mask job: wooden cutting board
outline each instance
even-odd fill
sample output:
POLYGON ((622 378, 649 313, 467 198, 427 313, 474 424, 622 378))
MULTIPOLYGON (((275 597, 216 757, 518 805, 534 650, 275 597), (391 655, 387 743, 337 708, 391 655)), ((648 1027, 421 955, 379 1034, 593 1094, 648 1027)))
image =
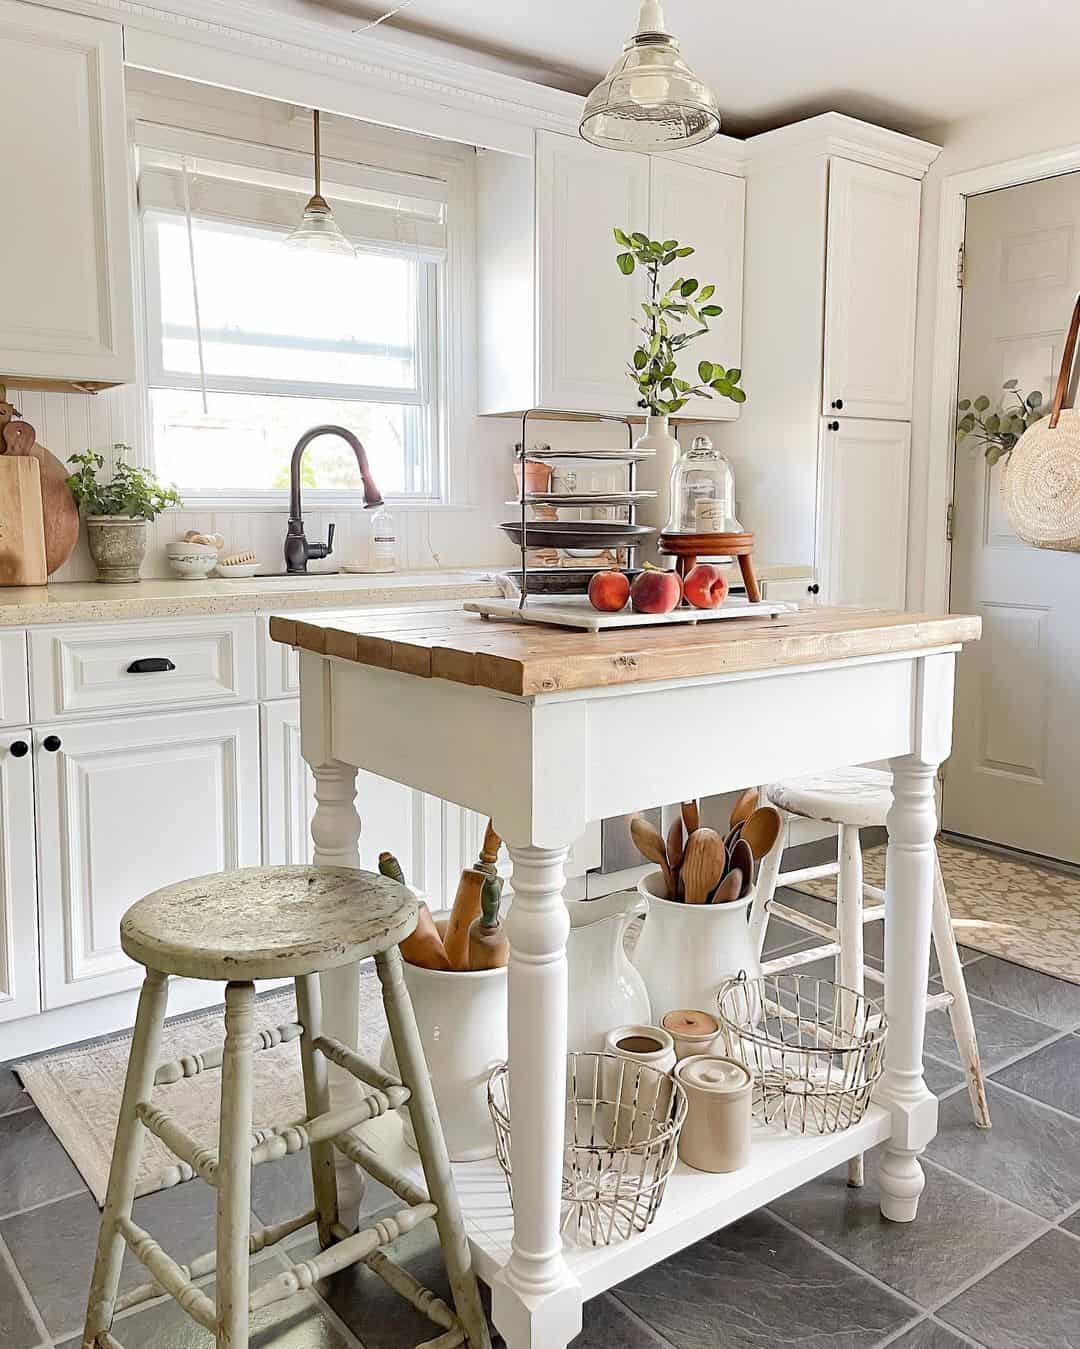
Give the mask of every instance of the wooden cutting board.
POLYGON ((34 457, 1 455, 0 460, 0 585, 11 586, 45 585, 47 578, 44 520, 40 467, 34 457))
POLYGON ((80 520, 78 509, 67 483, 68 471, 64 464, 37 441, 34 427, 21 419, 12 404, 0 401, 0 455, 30 457, 37 461, 40 470, 41 492, 44 507, 46 564, 50 575, 66 562, 74 550, 79 538, 80 520))

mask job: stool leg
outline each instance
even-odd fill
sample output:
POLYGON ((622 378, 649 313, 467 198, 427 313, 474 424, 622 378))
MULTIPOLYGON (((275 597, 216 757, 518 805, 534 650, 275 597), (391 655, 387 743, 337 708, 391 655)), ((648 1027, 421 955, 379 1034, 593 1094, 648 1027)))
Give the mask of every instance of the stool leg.
POLYGON ((935 854, 932 919, 932 933, 944 988, 952 995, 952 1003, 948 1009, 954 1037, 967 1078, 967 1084, 976 1124, 980 1128, 990 1129, 991 1123, 975 1029, 966 987, 966 982, 954 934, 940 863, 935 854))
POLYGON ((462 1216, 413 1009, 402 974, 402 959, 397 946, 375 956, 391 1038, 402 1081, 410 1090, 409 1112, 430 1198, 439 1210, 435 1219, 457 1314, 467 1337, 469 1349, 490 1349, 490 1336, 480 1300, 462 1216))
POLYGON ((789 827, 789 817, 784 813, 782 827, 772 848, 762 860, 749 918, 750 943, 760 959, 765 938, 769 916, 769 906, 774 898, 783 855, 787 842, 789 827))
MULTIPOLYGON (((295 980, 298 1020, 304 1029, 300 1044, 306 1111, 309 1118, 326 1113, 330 1109, 327 1063, 322 1053, 314 1047, 314 1041, 321 1033, 321 997, 318 975, 298 976, 295 980)), ((332 1229, 339 1219, 335 1166, 335 1150, 331 1142, 313 1143, 309 1149, 314 1200, 318 1213, 318 1233, 320 1245, 324 1250, 333 1242, 332 1229)))
POLYGON ((125 1246, 124 1239, 117 1229, 118 1218, 130 1218, 145 1128, 135 1111, 138 1104, 150 1102, 160 1048, 161 1032, 167 1004, 168 975, 147 968, 140 995, 117 1127, 82 1343, 85 1349, 95 1349, 108 1343, 125 1246))
POLYGON ((216 1297, 218 1349, 248 1349, 249 1259, 254 1037, 253 1030, 254 983, 232 981, 226 986, 225 1037, 222 1062, 217 1210, 217 1274, 216 1297))
MULTIPOLYGON (((861 849, 858 828, 841 824, 838 839, 839 865, 837 896, 837 927, 839 934, 840 952, 836 959, 836 981, 844 987, 862 993, 864 988, 863 911, 863 875, 861 849)), ((861 1187, 864 1183, 864 1160, 861 1154, 850 1159, 848 1167, 848 1184, 861 1187)), ((849 1025, 855 1014, 854 999, 842 992, 841 997, 841 1020, 849 1025)))

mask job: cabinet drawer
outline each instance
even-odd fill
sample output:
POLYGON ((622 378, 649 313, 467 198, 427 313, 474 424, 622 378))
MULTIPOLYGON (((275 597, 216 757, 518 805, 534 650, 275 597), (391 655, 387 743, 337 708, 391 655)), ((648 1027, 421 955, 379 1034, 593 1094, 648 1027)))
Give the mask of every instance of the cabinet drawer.
POLYGON ((299 650, 271 639, 269 617, 260 615, 257 620, 258 627, 260 679, 260 699, 297 698, 299 692, 299 650))
POLYGON ((23 630, 0 632, 0 725, 6 726, 24 724, 30 720, 26 638, 23 630))
POLYGON ((30 663, 34 722, 80 714, 190 705, 227 704, 256 700, 255 619, 251 614, 176 620, 158 620, 111 625, 89 624, 37 630, 30 633, 30 663))
POLYGON ((779 579, 763 581, 761 587, 763 599, 778 602, 796 603, 803 607, 815 602, 815 597, 818 592, 815 588, 816 584, 813 576, 809 574, 804 577, 779 579))

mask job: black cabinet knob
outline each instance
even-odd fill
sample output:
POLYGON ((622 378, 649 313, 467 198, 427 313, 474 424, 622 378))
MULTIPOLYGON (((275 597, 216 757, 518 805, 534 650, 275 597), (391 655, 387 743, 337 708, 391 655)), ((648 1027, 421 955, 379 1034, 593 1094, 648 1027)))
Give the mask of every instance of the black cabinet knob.
POLYGON ((45 750, 51 753, 57 752, 61 747, 61 738, 51 733, 45 737, 42 743, 45 750))
POLYGON ((29 746, 27 742, 23 740, 17 740, 10 745, 9 750, 12 756, 16 758, 20 758, 26 756, 29 751, 29 746))
POLYGON ((838 411, 843 409, 844 405, 844 400, 841 398, 832 401, 831 406, 833 409, 838 411))
POLYGON ((833 420, 828 423, 828 429, 831 431, 837 431, 840 429, 840 425, 839 421, 833 420))
POLYGON ((813 583, 807 586, 808 593, 815 595, 819 594, 820 590, 820 587, 818 583, 813 583))

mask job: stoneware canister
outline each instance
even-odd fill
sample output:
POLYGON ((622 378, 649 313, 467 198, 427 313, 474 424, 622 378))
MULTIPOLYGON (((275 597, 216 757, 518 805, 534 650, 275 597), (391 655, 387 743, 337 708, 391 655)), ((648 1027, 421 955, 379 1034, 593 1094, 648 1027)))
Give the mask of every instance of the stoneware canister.
POLYGON ((644 979, 650 997, 652 1021, 659 1024, 669 1011, 682 1008, 715 1009, 719 990, 726 979, 745 971, 748 980, 760 976, 760 964, 751 939, 747 919, 754 892, 739 901, 717 904, 692 904, 664 899, 665 885, 660 871, 647 874, 638 884, 638 891, 648 902, 648 915, 632 959, 644 979))
POLYGON ((661 1019, 661 1026, 673 1037, 677 1061, 693 1056, 712 1053, 720 1034, 719 1020, 711 1013, 689 1009, 677 1009, 669 1012, 661 1019))
MULTIPOLYGON (((403 969, 429 1071, 433 1092, 451 1161, 471 1161, 495 1156, 494 1134, 487 1102, 487 1080, 492 1070, 508 1058, 507 1017, 507 967, 483 971, 441 971, 417 967, 404 962, 403 969)), ((381 1064, 387 1072, 398 1071, 388 1036, 381 1051, 381 1064)), ((416 1145, 406 1107, 402 1110, 405 1142, 415 1149, 416 1145)), ((435 917, 440 931, 444 930, 447 914, 435 917)))
POLYGON ((678 1157, 689 1166, 705 1172, 726 1173, 739 1169, 749 1161, 751 1138, 752 1076, 743 1065, 733 1060, 709 1055, 696 1055, 678 1062, 674 1076, 687 1093, 688 1111, 678 1143, 678 1157))
POLYGON ((604 1038, 604 1052, 614 1058, 607 1063, 604 1078, 606 1098, 618 1101, 620 1122, 615 1134, 616 1146, 629 1141, 627 1126, 631 1126, 634 1116, 650 1116, 656 1110, 660 1079, 655 1079, 650 1074, 640 1075, 632 1067, 639 1064, 668 1075, 676 1064, 674 1041, 668 1032, 659 1027, 642 1024, 630 1024, 613 1028, 604 1038), (622 1070, 614 1059, 626 1060, 628 1066, 622 1070))

